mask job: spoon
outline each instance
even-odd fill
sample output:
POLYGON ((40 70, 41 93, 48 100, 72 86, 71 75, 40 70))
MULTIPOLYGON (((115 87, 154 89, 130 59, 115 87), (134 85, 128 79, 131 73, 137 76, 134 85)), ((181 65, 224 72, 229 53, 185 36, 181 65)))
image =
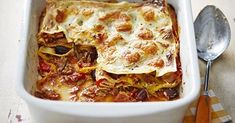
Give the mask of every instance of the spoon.
POLYGON ((198 54, 199 58, 207 62, 206 72, 205 76, 204 85, 204 91, 203 95, 200 96, 197 108, 196 119, 196 123, 210 123, 211 121, 211 115, 210 100, 208 92, 208 88, 209 72, 212 62, 222 54, 228 46, 230 41, 231 35, 230 27, 228 22, 225 16, 221 11, 221 10, 212 5, 208 5, 200 12, 194 23, 195 32, 197 49, 198 54))

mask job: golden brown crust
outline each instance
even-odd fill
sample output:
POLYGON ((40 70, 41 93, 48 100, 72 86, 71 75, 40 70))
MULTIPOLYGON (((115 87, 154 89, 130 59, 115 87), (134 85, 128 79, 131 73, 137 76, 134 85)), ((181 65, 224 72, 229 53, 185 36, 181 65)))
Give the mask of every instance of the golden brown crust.
POLYGON ((145 46, 143 46, 140 48, 144 51, 145 51, 146 54, 150 54, 154 55, 158 50, 158 48, 156 44, 155 43, 151 43, 145 46))
POLYGON ((123 22, 125 23, 121 23, 116 26, 116 30, 120 32, 122 32, 131 31, 132 29, 132 24, 129 22, 123 22))
POLYGON ((37 91, 35 95, 40 98, 59 100, 88 102, 107 101, 126 101, 145 101, 168 100, 176 99, 175 95, 177 95, 176 87, 181 82, 180 70, 180 66, 178 54, 178 36, 176 28, 177 25, 176 16, 173 9, 168 7, 169 11, 166 11, 165 0, 158 0, 149 4, 136 4, 124 2, 122 3, 107 3, 91 1, 52 0, 49 0, 47 7, 47 12, 45 13, 39 33, 38 43, 40 48, 38 52, 39 58, 39 69, 40 79, 37 83, 37 91), (168 92, 176 92, 172 97, 168 92))
POLYGON ((125 14, 121 14, 120 16, 120 20, 121 19, 125 21, 130 21, 131 19, 131 17, 129 15, 125 14))
POLYGON ((99 24, 96 25, 95 24, 93 29, 95 32, 102 31, 105 27, 103 25, 99 24))
POLYGON ((159 50, 157 45, 152 41, 151 40, 149 41, 143 41, 136 43, 133 44, 135 48, 137 48, 143 50, 147 55, 152 54, 153 55, 159 50))
POLYGON ((143 27, 140 31, 140 33, 138 35, 139 38, 145 40, 151 40, 153 38, 153 34, 151 30, 147 29, 143 29, 143 27))
POLYGON ((94 10, 90 9, 84 9, 82 12, 83 15, 86 16, 91 16, 94 12, 94 10))
POLYGON ((113 11, 108 13, 107 13, 104 15, 100 17, 99 18, 100 21, 105 21, 118 19, 120 15, 121 12, 119 11, 113 11))
POLYGON ((119 34, 117 34, 109 40, 106 41, 107 45, 109 46, 113 46, 117 44, 117 42, 121 41, 122 39, 123 41, 123 37, 119 34))
POLYGON ((104 57, 98 58, 98 62, 103 69, 109 72, 120 74, 127 73, 147 73, 157 71, 159 77, 160 76, 167 72, 176 70, 175 54, 174 54, 171 62, 166 58, 168 52, 177 52, 177 44, 172 31, 172 22, 170 17, 168 11, 161 11, 165 6, 163 5, 165 1, 163 0, 156 3, 156 5, 147 4, 119 3, 108 3, 89 1, 74 1, 70 2, 60 1, 53 4, 47 7, 48 13, 46 15, 39 34, 48 33, 52 34, 61 31, 64 33, 68 42, 73 42, 77 44, 80 44, 96 46, 99 54, 104 57), (128 65, 120 59, 122 56, 124 51, 133 51, 144 56, 138 64, 132 64, 128 65), (160 55, 168 65, 161 69, 156 68, 148 65, 151 59, 157 57, 160 55), (106 64, 108 55, 104 52, 102 52, 103 47, 112 46, 117 48, 112 57, 117 60, 111 64, 106 64), (141 47, 137 48, 132 45, 135 42, 139 43, 143 41, 150 41, 153 43, 145 43, 143 42, 141 47), (70 17, 65 17, 65 23, 64 20, 64 16, 58 16, 62 14, 54 15, 57 10, 64 11, 64 14, 70 17), (71 11, 75 9, 77 10, 76 14, 71 11), (57 15, 59 19, 55 23, 57 15), (120 66, 123 69, 119 69, 120 66))
POLYGON ((153 61, 150 65, 152 65, 156 67, 162 68, 164 65, 164 61, 161 59, 157 59, 153 61))
POLYGON ((147 8, 142 10, 143 16, 146 22, 147 21, 154 21, 155 19, 155 14, 154 10, 150 8, 147 8))
POLYGON ((140 55, 138 52, 127 52, 123 55, 126 60, 130 63, 135 63, 139 61, 141 56, 140 55))

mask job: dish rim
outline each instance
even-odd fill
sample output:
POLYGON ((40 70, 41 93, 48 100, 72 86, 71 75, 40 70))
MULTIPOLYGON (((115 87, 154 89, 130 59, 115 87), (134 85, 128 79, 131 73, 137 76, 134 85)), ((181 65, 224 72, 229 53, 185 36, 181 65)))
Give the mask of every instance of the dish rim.
MULTIPOLYGON (((192 15, 191 8, 191 4, 189 0, 182 0, 185 5, 181 5, 188 11, 184 11, 184 19, 187 19, 190 23, 186 24, 186 27, 183 27, 186 29, 187 33, 186 39, 191 41, 192 44, 189 49, 191 54, 190 61, 195 61, 187 66, 190 67, 194 70, 193 73, 195 75, 190 78, 193 80, 192 88, 189 93, 185 95, 185 97, 177 99, 178 100, 159 102, 140 102, 142 103, 134 102, 116 103, 98 102, 94 103, 84 102, 76 102, 54 101, 36 98, 28 92, 24 86, 25 84, 26 63, 27 51, 28 43, 30 39, 29 30, 30 32, 30 24, 29 26, 31 11, 31 5, 33 0, 26 0, 24 7, 24 13, 22 21, 22 27, 19 51, 18 71, 16 87, 16 90, 19 96, 24 99, 27 103, 32 104, 45 109, 52 111, 57 112, 74 115, 90 116, 97 117, 103 117, 104 114, 91 113, 87 112, 87 113, 82 114, 78 111, 64 110, 64 107, 72 108, 73 107, 85 107, 89 106, 90 108, 94 108, 94 107, 98 108, 102 107, 106 109, 114 107, 126 107, 131 108, 136 107, 145 107, 146 110, 141 110, 138 108, 136 110, 120 113, 105 114, 105 117, 118 117, 133 116, 146 114, 156 112, 160 112, 172 110, 176 108, 182 107, 190 103, 199 96, 200 89, 201 85, 200 81, 199 76, 198 62, 195 55, 197 54, 195 48, 196 50, 195 38, 189 38, 191 37, 195 37, 194 34, 192 15), (153 106, 158 107, 156 106, 161 106, 161 108, 153 108, 153 106), (61 106, 63 108, 57 108, 61 106), (149 108, 147 111, 147 106, 149 108)), ((127 109, 123 109, 124 112, 127 109)))

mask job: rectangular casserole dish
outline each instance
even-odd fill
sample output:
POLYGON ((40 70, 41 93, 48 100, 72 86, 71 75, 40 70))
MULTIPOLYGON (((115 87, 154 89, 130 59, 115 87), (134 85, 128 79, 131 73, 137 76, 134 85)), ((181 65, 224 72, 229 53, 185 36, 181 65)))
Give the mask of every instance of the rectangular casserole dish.
MULTIPOLYGON (((183 79, 180 92, 180 99, 172 101, 162 102, 153 102, 131 103, 90 103, 68 102, 44 100, 35 97, 31 95, 32 88, 37 79, 37 46, 36 35, 38 31, 39 19, 41 13, 45 6, 45 0, 26 0, 24 13, 22 37, 20 47, 17 89, 17 91, 22 98, 27 102, 30 112, 35 122, 42 123, 79 123, 77 122, 86 123, 94 122, 98 123, 107 122, 117 123, 121 122, 126 123, 132 122, 139 123, 143 122, 148 123, 160 122, 161 123, 181 123, 186 110, 189 104, 196 99, 199 93, 200 87, 199 73, 193 27, 190 1, 186 0, 167 0, 174 7, 177 14, 178 23, 180 28, 180 54, 182 67, 183 79)), ((135 0, 129 0, 133 2, 135 0)))

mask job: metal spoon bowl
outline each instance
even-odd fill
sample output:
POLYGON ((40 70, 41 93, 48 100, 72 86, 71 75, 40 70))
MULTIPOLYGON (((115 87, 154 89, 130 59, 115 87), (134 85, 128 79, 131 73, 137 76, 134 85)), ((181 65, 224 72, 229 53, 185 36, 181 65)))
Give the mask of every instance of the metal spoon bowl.
POLYGON ((209 72, 212 62, 222 54, 228 46, 230 42, 231 37, 231 33, 230 28, 228 21, 223 13, 217 8, 215 6, 209 5, 204 8, 199 14, 194 23, 195 32, 198 57, 207 62, 207 68, 204 83, 204 95, 202 95, 199 99, 197 110, 196 119, 196 123, 210 123, 211 121, 210 99, 208 93, 208 88, 209 72))
POLYGON ((221 55, 228 46, 230 41, 231 35, 229 24, 224 14, 217 8, 214 6, 211 5, 207 6, 201 11, 196 20, 194 23, 195 32, 197 49, 198 53, 198 56, 202 59, 206 61, 212 61, 216 59, 217 57, 221 55))

